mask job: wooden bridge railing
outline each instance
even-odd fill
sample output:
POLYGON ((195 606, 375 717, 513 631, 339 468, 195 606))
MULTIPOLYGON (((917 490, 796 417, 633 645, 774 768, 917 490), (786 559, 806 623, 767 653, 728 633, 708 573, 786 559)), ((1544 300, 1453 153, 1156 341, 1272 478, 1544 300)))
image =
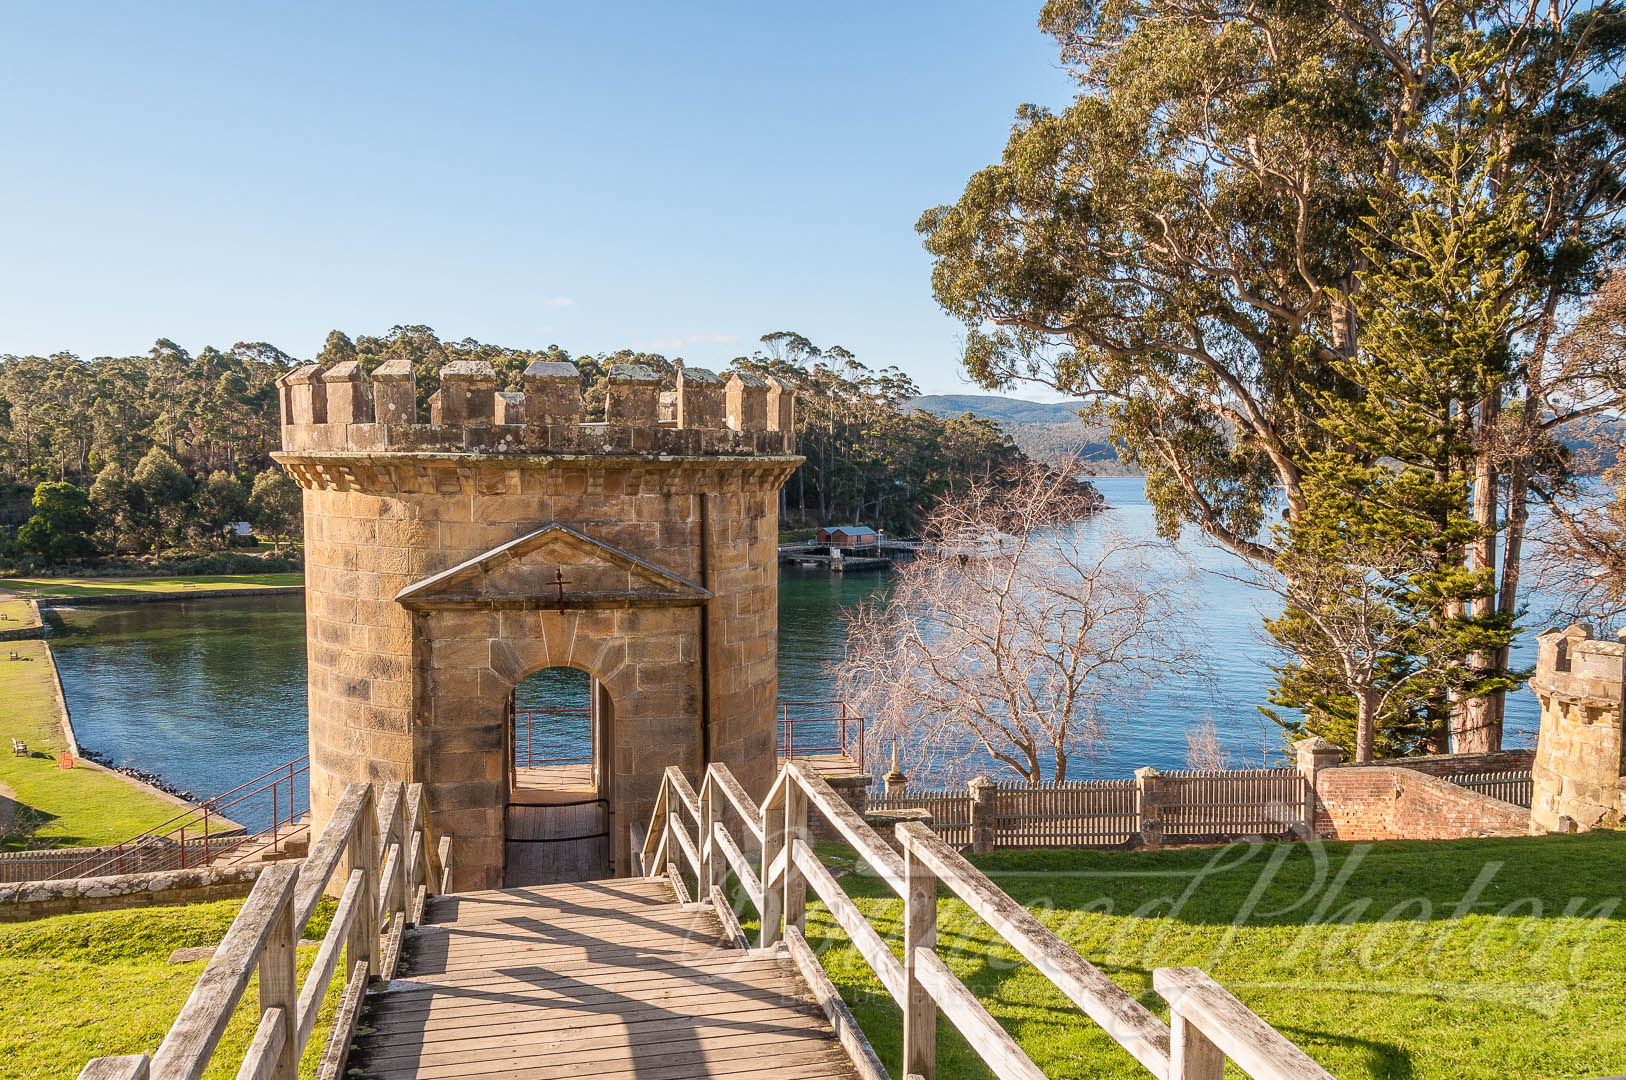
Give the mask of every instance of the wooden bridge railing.
POLYGON ((1197 968, 1161 968, 1154 971, 1154 986, 1171 1006, 1172 1029, 1053 933, 928 828, 914 821, 896 825, 900 856, 812 769, 799 762, 785 763, 759 810, 724 765, 709 765, 698 794, 676 767, 667 769, 640 855, 646 874, 666 873, 685 900, 684 868, 694 875, 703 898, 711 900, 730 935, 743 945, 744 937, 721 887, 731 869, 760 917, 760 948, 783 941, 864 1080, 889 1080, 887 1072, 804 938, 806 892, 810 886, 903 1011, 902 1068, 905 1080, 935 1080, 936 1017, 940 1011, 1001 1080, 1043 1080, 1044 1074, 936 953, 937 902, 940 886, 962 901, 1158 1080, 1220 1080, 1227 1058, 1255 1080, 1333 1080, 1325 1070, 1197 968), (901 960, 818 859, 809 843, 808 810, 816 811, 905 902, 901 960), (730 807, 761 850, 755 867, 723 823, 730 807))
POLYGON ((369 975, 387 979, 393 975, 405 926, 419 921, 428 891, 446 892, 450 882, 450 836, 442 836, 438 850, 429 847, 422 785, 385 787, 380 799, 369 784, 350 783, 328 823, 303 862, 272 863, 264 869, 151 1061, 145 1054, 95 1058, 79 1073, 79 1080, 196 1080, 204 1074, 251 978, 258 972, 260 1021, 236 1076, 240 1080, 294 1080, 343 950, 349 975, 317 1071, 318 1080, 337 1080, 342 1077, 369 975), (296 981, 296 946, 331 881, 342 865, 349 868, 335 912, 302 987, 296 981))

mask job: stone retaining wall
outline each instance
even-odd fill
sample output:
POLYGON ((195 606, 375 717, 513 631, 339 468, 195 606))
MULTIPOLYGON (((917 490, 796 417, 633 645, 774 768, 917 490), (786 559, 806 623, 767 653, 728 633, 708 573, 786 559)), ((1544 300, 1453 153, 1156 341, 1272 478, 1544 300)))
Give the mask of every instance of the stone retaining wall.
POLYGON ((0 923, 25 921, 54 915, 215 901, 247 896, 264 863, 246 866, 205 868, 54 881, 33 881, 0 885, 0 923))

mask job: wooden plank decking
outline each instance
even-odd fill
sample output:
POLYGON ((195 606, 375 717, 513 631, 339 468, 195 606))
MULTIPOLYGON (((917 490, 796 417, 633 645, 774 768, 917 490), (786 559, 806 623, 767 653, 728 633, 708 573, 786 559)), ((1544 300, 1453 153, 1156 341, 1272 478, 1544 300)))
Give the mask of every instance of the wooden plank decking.
POLYGON ((422 927, 409 933, 403 972, 387 987, 368 996, 371 1009, 354 1044, 350 1074, 380 1080, 479 1078, 512 1080, 583 1076, 599 1080, 685 1080, 706 1077, 852 1078, 857 1074, 791 962, 782 955, 731 948, 710 906, 677 904, 665 879, 620 879, 433 897, 428 902, 422 927))

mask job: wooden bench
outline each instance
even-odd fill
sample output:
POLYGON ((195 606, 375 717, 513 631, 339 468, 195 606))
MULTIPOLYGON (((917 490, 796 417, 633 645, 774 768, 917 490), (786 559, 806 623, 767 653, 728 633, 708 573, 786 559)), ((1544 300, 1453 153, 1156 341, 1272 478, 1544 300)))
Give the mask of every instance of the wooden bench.
POLYGON ((13 754, 17 756, 28 756, 30 753, 25 743, 11 737, 10 741, 13 754))

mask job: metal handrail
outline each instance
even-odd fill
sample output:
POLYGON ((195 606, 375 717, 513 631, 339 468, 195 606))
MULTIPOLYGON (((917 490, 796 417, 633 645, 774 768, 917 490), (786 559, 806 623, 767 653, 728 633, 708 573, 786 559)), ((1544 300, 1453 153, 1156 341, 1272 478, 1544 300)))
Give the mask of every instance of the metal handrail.
POLYGON ((782 701, 778 703, 778 758, 785 759, 812 754, 846 753, 856 745, 856 759, 860 769, 865 768, 865 718, 852 712, 843 699, 816 699, 801 701, 782 701), (829 736, 830 728, 820 728, 825 738, 797 745, 796 731, 797 725, 829 725, 833 727, 833 742, 829 736), (820 715, 791 717, 791 709, 805 709, 822 710, 820 715), (849 735, 856 733, 856 740, 850 740, 849 735))
POLYGON ((273 844, 280 842, 283 830, 306 811, 296 809, 296 778, 309 774, 308 754, 268 771, 254 779, 197 804, 149 830, 114 845, 102 847, 93 854, 50 875, 50 879, 59 880, 132 872, 204 866, 224 855, 269 836, 273 844), (226 812, 270 792, 271 822, 254 833, 232 821, 226 812), (221 819, 236 827, 211 830, 211 824, 221 819), (202 846, 201 858, 191 858, 189 850, 202 846), (279 788, 286 783, 288 791, 285 803, 279 796, 279 788))
POLYGON ((593 760, 591 754, 584 756, 548 757, 537 758, 534 751, 533 729, 536 717, 591 717, 591 710, 587 708, 571 707, 545 707, 539 708, 516 709, 514 716, 515 730, 515 766, 522 768, 557 765, 590 764, 593 760), (522 720, 524 728, 524 746, 521 754, 519 730, 522 720))

